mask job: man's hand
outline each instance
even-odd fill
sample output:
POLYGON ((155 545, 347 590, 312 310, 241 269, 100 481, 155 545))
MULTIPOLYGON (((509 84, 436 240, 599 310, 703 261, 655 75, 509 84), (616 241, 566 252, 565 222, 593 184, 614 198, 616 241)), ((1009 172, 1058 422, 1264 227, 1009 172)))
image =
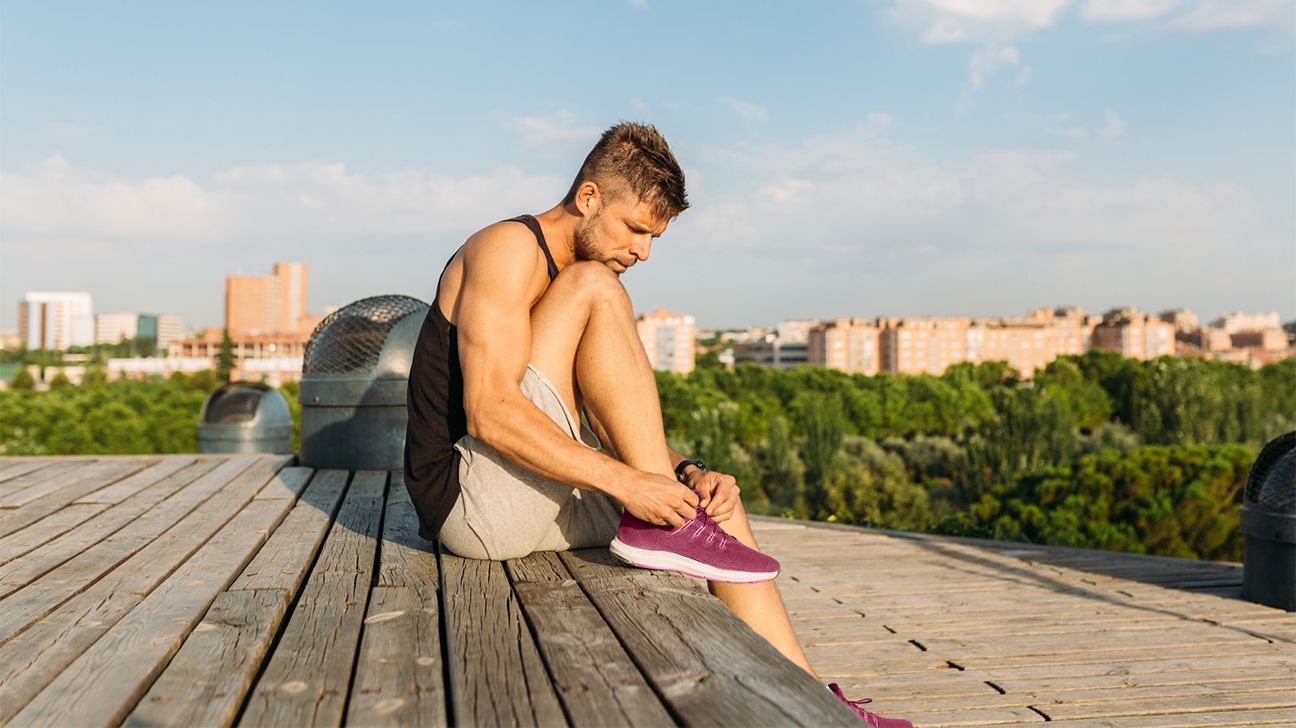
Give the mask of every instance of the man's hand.
POLYGON ((706 509, 706 513, 717 523, 724 522, 730 518, 740 501, 739 488, 733 476, 715 471, 706 471, 692 467, 687 477, 687 485, 700 497, 700 504, 706 509))
POLYGON ((640 471, 634 481, 627 484, 624 496, 618 499, 633 516, 654 525, 678 527, 695 518, 699 498, 697 494, 670 477, 640 471))

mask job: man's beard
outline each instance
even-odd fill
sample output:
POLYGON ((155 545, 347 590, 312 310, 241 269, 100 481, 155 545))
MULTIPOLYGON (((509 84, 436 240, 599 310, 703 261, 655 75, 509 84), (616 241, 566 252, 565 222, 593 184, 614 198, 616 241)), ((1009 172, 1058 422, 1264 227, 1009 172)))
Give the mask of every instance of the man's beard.
POLYGON ((603 211, 599 209, 594 215, 583 222, 575 231, 573 242, 575 260, 580 261, 601 261, 602 252, 595 240, 594 226, 603 211))

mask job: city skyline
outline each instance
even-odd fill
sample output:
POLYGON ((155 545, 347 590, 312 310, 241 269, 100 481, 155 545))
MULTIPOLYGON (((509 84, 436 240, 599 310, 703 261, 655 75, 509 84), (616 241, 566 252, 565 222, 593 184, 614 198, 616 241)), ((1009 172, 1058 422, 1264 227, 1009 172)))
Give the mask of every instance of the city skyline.
MULTIPOLYGON (((218 324, 224 275, 261 273, 275 260, 303 260, 312 267, 310 311, 388 292, 430 299, 443 262, 472 230, 523 211, 541 211, 559 199, 599 130, 624 117, 660 126, 686 170, 693 205, 654 247, 653 259, 624 278, 639 310, 688 310, 706 328, 735 328, 792 317, 1010 315, 1041 305, 1077 305, 1095 312, 1129 304, 1151 312, 1186 306, 1209 318, 1231 311, 1277 311, 1285 322, 1296 317, 1296 133, 1296 4, 1263 0, 1114 3, 1107 0, 1007 0, 978 7, 942 0, 822 4, 814 10, 720 2, 700 7, 648 0, 588 12, 575 5, 556 8, 394 5, 380 17, 361 8, 133 5, 114 9, 43 4, 0 8, 0 259, 0 301, 34 290, 89 290, 102 310, 168 310, 198 327, 218 324)), ((16 328, 15 309, 3 306, 0 329, 16 328)))

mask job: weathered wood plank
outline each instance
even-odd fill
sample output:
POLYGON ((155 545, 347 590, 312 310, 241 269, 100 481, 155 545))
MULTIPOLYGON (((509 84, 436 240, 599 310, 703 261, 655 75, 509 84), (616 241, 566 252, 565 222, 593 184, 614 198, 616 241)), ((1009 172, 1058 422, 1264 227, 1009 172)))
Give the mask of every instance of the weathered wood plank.
MULTIPOLYGON (((149 463, 136 461, 111 461, 91 462, 47 481, 43 481, 24 492, 58 486, 53 492, 19 507, 0 510, 0 536, 8 535, 28 526, 55 512, 85 494, 103 487, 118 478, 140 469, 149 463)), ((37 475, 48 473, 52 467, 32 474, 37 475)))
POLYGON ((14 559, 38 548, 97 515, 109 507, 104 504, 72 504, 22 529, 0 538, 0 564, 5 564, 14 559))
MULTIPOLYGON (((191 482, 219 465, 219 461, 196 462, 184 468, 172 468, 172 463, 165 462, 134 476, 128 480, 158 477, 149 487, 122 503, 47 542, 39 550, 31 549, 24 555, 0 566, 0 598, 8 595, 89 548, 102 542, 132 521, 191 482)), ((16 537, 70 509, 95 506, 100 504, 74 504, 7 537, 16 537)))
POLYGON ((1188 725, 1205 727, 1278 725, 1289 727, 1296 724, 1296 709, 1290 708, 1279 709, 1229 710, 1218 712, 1200 712, 1187 716, 1180 714, 1168 714, 1149 716, 1129 716, 1053 721, 1066 728, 1183 728, 1188 725))
MULTIPOLYGON (((58 460, 42 468, 35 468, 24 473, 20 473, 0 484, 0 494, 10 496, 53 479, 65 477, 74 471, 91 466, 95 461, 85 460, 76 461, 64 460, 58 460)), ((0 511, 0 524, 12 514, 0 511)))
POLYGON ((439 573, 434 546, 418 536, 419 522, 399 471, 392 471, 383 525, 383 537, 380 545, 378 578, 368 605, 353 686, 345 723, 352 725, 377 726, 443 726, 447 724, 447 695, 444 684, 439 615, 439 573))
POLYGON ((289 606, 290 598, 286 591, 273 590, 225 591, 218 595, 201 621, 190 634, 174 658, 127 717, 123 725, 143 728, 154 726, 231 726, 289 606))
MULTIPOLYGON (((24 583, 29 573, 22 558, 0 568, 0 586, 8 595, 0 600, 0 642, 8 639, 79 592, 173 526, 219 490, 238 482, 237 476, 249 469, 256 458, 240 458, 223 464, 144 513, 105 539, 28 583, 24 583)), ((32 557, 40 557, 42 552, 36 552, 32 557)))
POLYGON ((356 474, 319 556, 286 627, 240 718, 240 725, 304 725, 321 726, 341 724, 369 592, 387 478, 386 472, 361 471, 356 474))
POLYGON ((698 591, 694 583, 683 576, 621 566, 604 548, 565 552, 561 558, 674 714, 690 725, 858 725, 858 717, 832 697, 821 684, 785 658, 716 599, 698 591))
MULTIPOLYGON (((282 499, 252 501, 216 534, 200 550, 41 691, 12 721, 13 725, 83 725, 114 726, 121 722, 175 653, 219 593, 234 578, 288 512, 293 501, 282 499)), ((296 473, 288 480, 305 480, 304 474, 296 473)))
POLYGON ((6 721, 136 605, 234 516, 290 458, 280 456, 253 457, 253 465, 226 484, 217 497, 211 498, 131 557, 45 617, 0 646, 0 705, 0 722, 6 721))
POLYGON ((567 725, 566 718, 501 562, 466 559, 441 548, 440 555, 446 635, 446 655, 453 715, 456 724, 469 725, 529 726, 567 725))
MULTIPOLYGON (((152 486, 168 476, 192 465, 204 461, 188 456, 168 456, 137 474, 114 483, 105 488, 95 490, 78 498, 74 503, 93 503, 115 505, 119 504, 138 493, 145 488, 152 486)), ((207 461, 213 468, 220 464, 221 460, 211 459, 207 461)))
POLYGON ((1090 703, 1067 703, 1035 706, 1054 720, 1061 720, 1077 718, 1120 717, 1161 714, 1178 716, 1186 722, 1191 722, 1193 713, 1218 712, 1231 709, 1288 709, 1293 711, 1292 715, 1296 718, 1296 698, 1290 688, 1286 687, 1267 692, 1216 692, 1170 698, 1157 697, 1090 703))
POLYGON ((349 471, 323 470, 315 473, 308 488, 285 521, 230 588, 230 591, 275 589, 295 595, 315 558, 342 501, 350 476, 349 471))
POLYGON ((41 499, 50 498, 53 502, 41 505, 57 509, 81 497, 85 493, 102 488, 124 477, 143 469, 150 463, 141 461, 98 461, 59 477, 54 477, 40 482, 22 490, 0 497, 0 508, 20 509, 41 499))
POLYGON ((6 458, 0 458, 3 465, 0 465, 0 484, 13 479, 51 465, 55 461, 43 460, 10 461, 6 458))
POLYGON ((524 612, 536 635, 536 639, 559 695, 573 726, 643 726, 672 724, 673 720, 606 623, 554 552, 540 552, 505 564, 524 612))
MULTIPOLYGON (((297 544, 305 551, 291 556, 304 562, 292 581, 276 581, 277 588, 225 591, 217 597, 202 620, 127 719, 127 725, 145 726, 168 725, 230 725, 264 659, 293 597, 300 586, 345 489, 347 473, 340 471, 317 472, 305 491, 304 500, 298 502, 235 582, 243 581, 274 542, 297 544), (318 533, 318 538, 302 539, 290 529, 302 529, 318 533), (293 518, 305 512, 322 513, 323 526, 315 519, 293 518)), ((281 477, 276 479, 287 493, 296 488, 296 482, 281 477)), ((286 468, 281 475, 301 469, 286 468)))

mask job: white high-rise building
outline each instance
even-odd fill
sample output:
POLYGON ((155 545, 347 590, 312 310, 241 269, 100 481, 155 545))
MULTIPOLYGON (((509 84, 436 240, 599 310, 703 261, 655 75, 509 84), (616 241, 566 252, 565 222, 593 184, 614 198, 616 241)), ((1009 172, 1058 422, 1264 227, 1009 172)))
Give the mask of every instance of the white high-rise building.
POLYGON ((117 312, 96 316, 95 341, 99 344, 116 344, 123 340, 144 339, 154 342, 158 351, 164 351, 174 342, 184 338, 183 321, 179 316, 143 314, 136 312, 117 312))
POLYGON ((95 343, 95 323, 91 293, 83 292, 27 292, 18 304, 19 336, 23 344, 29 349, 62 350, 75 346, 88 346, 95 343))
POLYGON ((140 315, 136 312, 116 312, 95 315, 95 344, 116 344, 125 339, 129 340, 137 338, 140 315))

